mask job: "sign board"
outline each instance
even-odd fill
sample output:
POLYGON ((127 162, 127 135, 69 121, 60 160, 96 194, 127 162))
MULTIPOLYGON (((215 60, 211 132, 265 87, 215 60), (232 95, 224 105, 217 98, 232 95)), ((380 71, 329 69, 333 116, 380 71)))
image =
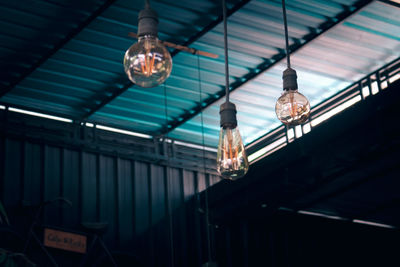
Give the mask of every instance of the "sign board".
POLYGON ((81 253, 86 253, 87 236, 72 233, 55 230, 54 229, 44 228, 44 245, 48 247, 58 248, 59 249, 76 252, 81 253))

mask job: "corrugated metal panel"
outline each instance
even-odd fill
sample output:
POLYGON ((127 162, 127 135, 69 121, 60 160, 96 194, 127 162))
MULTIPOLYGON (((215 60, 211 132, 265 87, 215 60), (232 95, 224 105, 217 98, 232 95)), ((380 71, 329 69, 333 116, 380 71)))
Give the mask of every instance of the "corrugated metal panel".
MULTIPOLYGON (((102 1, 72 1, 2 1, 0 15, 2 41, 0 46, 1 64, 3 70, 1 84, 2 91, 11 89, 25 74, 29 74, 38 62, 45 57, 75 29, 81 24, 98 8, 102 5, 102 1)), ((37 71, 38 76, 28 77, 32 80, 25 81, 13 89, 13 94, 9 95, 8 99, 2 99, 6 102, 24 106, 28 108, 44 111, 47 109, 49 113, 75 115, 74 106, 80 103, 76 96, 68 96, 70 88, 52 84, 47 82, 59 83, 63 77, 57 77, 55 72, 48 72, 45 68, 37 71), (42 76, 46 73, 53 77, 47 81, 37 81, 42 76)))
POLYGON ((170 141, 172 139, 160 138, 145 138, 107 131, 97 128, 75 123, 64 122, 27 115, 9 110, 0 110, 0 128, 5 136, 33 142, 41 142, 45 141, 48 144, 81 150, 92 153, 98 153, 113 156, 117 155, 123 158, 141 161, 201 172, 205 170, 207 173, 216 174, 216 160, 215 162, 216 150, 207 149, 203 151, 202 147, 187 143, 170 141))
MULTIPOLYGON (((70 118, 81 119, 106 98, 129 82, 123 70, 122 62, 125 51, 136 41, 128 36, 128 32, 137 32, 137 16, 143 5, 143 1, 134 1, 120 0, 111 6, 37 69, 26 79, 21 82, 2 100, 6 103, 24 106, 29 108, 63 115, 70 118)), ((132 86, 117 102, 110 104, 90 119, 97 122, 110 125, 116 125, 142 132, 154 132, 160 129, 165 121, 163 91, 158 88, 151 90, 146 90, 132 86)), ((212 1, 203 1, 199 4, 188 1, 174 4, 162 1, 152 1, 152 7, 158 11, 160 19, 159 36, 164 40, 173 40, 179 43, 184 42, 215 18, 217 4, 212 1)), ((171 119, 194 104, 198 100, 186 99, 179 84, 186 80, 185 76, 181 71, 180 75, 173 75, 172 81, 176 80, 176 84, 171 82, 172 90, 176 94, 175 98, 171 95, 169 100, 171 119)), ((195 81, 187 80, 194 85, 195 81)), ((179 71, 179 66, 175 69, 179 71)))
MULTIPOLYGON (((172 120, 176 118, 186 110, 195 106, 199 99, 196 90, 193 94, 193 88, 197 88, 197 70, 188 62, 188 58, 192 60, 193 56, 182 53, 173 58, 173 70, 170 77, 164 85, 154 88, 142 88, 133 86, 120 96, 91 116, 89 119, 98 123, 119 125, 124 125, 125 128, 143 132, 156 133, 162 130, 166 123, 165 103, 168 105, 168 120, 172 120), (167 100, 164 96, 164 89, 167 89, 167 100)), ((160 17, 159 34, 160 38, 164 40, 172 40, 177 43, 182 43, 216 18, 218 4, 211 1, 193 2, 180 2, 179 4, 154 1, 152 5, 154 9, 158 11, 160 17)), ((125 28, 121 28, 121 36, 125 37, 125 42, 121 44, 119 50, 121 54, 116 58, 120 64, 124 51, 136 41, 125 36, 130 31, 136 31, 136 18, 140 4, 134 7, 129 3, 124 4, 126 8, 125 12, 131 15, 124 20, 125 28)), ((121 20, 121 10, 117 9, 112 13, 114 6, 103 15, 114 20, 121 20)), ((210 80, 209 85, 211 91, 216 90, 217 86, 210 80)), ((104 26, 98 29, 104 31, 104 26)), ((122 80, 127 79, 124 76, 122 80)), ((122 68, 121 64, 118 68, 122 68)))
MULTIPOLYGON (((398 18, 400 14, 400 10, 380 2, 374 2, 344 22, 337 25, 291 56, 292 66, 298 73, 299 90, 307 96, 313 106, 383 65, 388 63, 400 56, 400 24, 398 18)), ((231 94, 231 101, 237 105, 238 111, 238 123, 245 143, 249 143, 280 125, 275 115, 275 101, 280 96, 282 80, 281 76, 286 64, 282 62, 251 81, 247 83, 231 94)), ((310 14, 297 7, 297 1, 288 1, 288 6, 292 8, 292 12, 288 12, 289 24, 289 35, 301 41, 306 32, 301 30, 303 24, 309 22, 310 14)), ((222 100, 207 108, 204 112, 204 119, 206 127, 207 144, 216 146, 218 141, 219 106, 222 100)), ((201 123, 200 114, 172 132, 169 136, 181 139, 201 142, 201 123)), ((229 21, 237 20, 242 22, 245 18, 242 13, 248 10, 264 10, 266 3, 253 1, 234 15, 229 21)), ((278 22, 276 34, 283 43, 284 37, 278 33, 283 32, 282 27, 278 22)), ((266 21, 260 25, 271 25, 266 31, 266 36, 275 36, 268 32, 273 26, 266 21)), ((228 32, 234 32, 240 29, 233 25, 228 24, 228 32)), ((325 9, 317 9, 321 4, 315 2, 315 8, 321 17, 325 9)), ((255 51, 253 47, 246 46, 246 41, 242 41, 241 45, 249 51, 255 51)), ((315 20, 315 24, 310 24, 311 27, 316 27, 320 21, 315 20)), ((312 8, 306 4, 300 3, 302 7, 312 8)), ((250 27, 249 29, 241 34, 251 33, 250 27)), ((234 53, 230 53, 232 58, 237 59, 234 53)), ((327 8, 333 12, 338 10, 334 8, 327 8)), ((276 9, 274 14, 281 16, 276 9)), ((338 8, 338 4, 330 3, 338 8)), ((258 54, 266 54, 258 50, 258 54)), ((268 17, 268 22, 274 22, 268 17)))
MULTIPOLYGON (((203 259, 193 254, 201 244, 203 238, 194 242, 192 238, 199 229, 197 224, 204 219, 203 215, 199 215, 195 205, 189 204, 190 210, 184 209, 184 204, 189 202, 193 203, 196 192, 204 190, 205 180, 209 178, 211 184, 218 182, 220 178, 212 175, 208 176, 191 171, 172 168, 115 157, 17 140, 2 137, 1 142, 4 146, 0 153, 4 163, 0 175, 0 198, 12 215, 23 204, 33 205, 62 196, 72 201, 73 207, 61 207, 57 205, 48 205, 45 209, 43 223, 75 229, 79 228, 80 222, 108 222, 108 230, 103 237, 109 247, 127 251, 138 256, 144 262, 153 262, 155 266, 170 266, 171 244, 174 247, 174 266, 194 266, 203 259), (172 228, 173 238, 171 243, 170 230, 172 228), (195 223, 194 216, 200 221, 195 223)), ((27 220, 27 218, 11 217, 12 224, 19 220, 27 220)))
MULTIPOLYGON (((160 39, 182 44, 206 28, 207 32, 190 46, 220 55, 217 60, 180 53, 173 57, 174 65, 172 74, 165 84, 156 88, 146 89, 131 85, 123 71, 122 60, 125 50, 136 41, 126 35, 137 30, 137 15, 143 5, 143 1, 119 0, 109 6, 43 63, 1 99, 3 103, 80 120, 88 120, 97 123, 154 135, 164 134, 171 127, 198 112, 200 104, 220 97, 224 86, 223 32, 221 23, 216 23, 221 12, 220 3, 212 1, 150 1, 160 17, 160 39), (128 89, 120 95, 122 88, 128 89)), ((313 105, 317 104, 359 78, 399 56, 399 9, 379 1, 374 1, 359 12, 309 43, 308 38, 321 30, 326 23, 335 22, 337 14, 348 11, 356 10, 355 3, 364 5, 370 1, 353 1, 333 0, 321 2, 315 1, 291 0, 287 2, 289 29, 292 44, 308 44, 293 55, 293 66, 298 71, 300 89, 310 100, 313 105)), ((12 76, 19 77, 60 40, 64 38, 101 7, 100 3, 74 6, 70 4, 39 1, 31 11, 21 4, 4 3, 1 23, 9 25, 0 32, 5 41, 0 47, 4 56, 3 67, 7 68, 9 61, 22 66, 17 68, 12 67, 12 76), (10 60, 10 55, 21 54, 23 48, 32 60, 25 64, 23 59, 10 60), (36 33, 46 33, 44 37, 35 41, 31 40, 36 33), (54 23, 54 18, 62 13, 60 25, 54 23), (28 40, 32 45, 25 49, 28 40)), ((228 19, 231 82, 246 81, 250 74, 260 72, 259 66, 275 62, 275 58, 282 57, 284 42, 280 0, 262 0, 242 1, 229 1, 228 8, 239 7, 228 19)), ((273 111, 275 102, 281 91, 281 73, 284 66, 278 64, 232 92, 232 100, 237 104, 240 129, 246 144, 266 133, 280 124, 273 111)), ((201 118, 196 116, 170 133, 169 137, 202 144, 201 118)), ((207 108, 204 114, 205 143, 210 146, 216 146, 218 139, 219 118, 218 111, 220 101, 207 108)), ((11 78, 2 85, 10 85, 11 78)))

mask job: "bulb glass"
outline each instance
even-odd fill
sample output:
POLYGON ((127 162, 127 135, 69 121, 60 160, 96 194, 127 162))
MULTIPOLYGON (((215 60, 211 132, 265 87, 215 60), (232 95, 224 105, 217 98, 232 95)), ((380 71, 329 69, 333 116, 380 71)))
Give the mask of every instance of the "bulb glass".
POLYGON ((170 75, 172 68, 172 59, 170 53, 162 43, 158 39, 158 38, 151 35, 146 35, 139 38, 138 42, 134 44, 126 51, 124 59, 124 68, 127 75, 130 80, 137 85, 143 87, 148 88, 157 86, 163 83, 170 75))
POLYGON ((219 141, 217 156, 217 170, 223 178, 234 180, 242 177, 248 172, 249 164, 245 149, 239 131, 237 127, 233 128, 227 127, 221 127, 219 141))
POLYGON ((279 120, 285 124, 291 126, 299 125, 307 121, 310 114, 310 105, 308 99, 303 95, 296 90, 285 90, 279 99, 277 100, 275 108, 276 114, 279 120))

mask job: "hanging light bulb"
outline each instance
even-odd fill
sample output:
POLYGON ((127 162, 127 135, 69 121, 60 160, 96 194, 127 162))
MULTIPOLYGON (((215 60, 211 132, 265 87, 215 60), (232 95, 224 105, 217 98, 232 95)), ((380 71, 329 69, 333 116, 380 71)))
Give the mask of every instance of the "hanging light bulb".
POLYGON ((287 68, 283 73, 283 88, 284 92, 282 94, 278 99, 276 103, 275 110, 277 116, 280 121, 289 126, 293 126, 301 124, 305 122, 308 118, 310 114, 310 105, 308 100, 305 96, 298 92, 297 77, 296 71, 290 67, 290 56, 288 40, 288 31, 286 13, 285 0, 282 0, 282 6, 284 23, 285 35, 286 46, 287 68))
POLYGON ((172 59, 170 53, 157 37, 158 29, 158 20, 156 12, 150 8, 148 1, 146 1, 145 9, 140 12, 138 18, 138 42, 132 45, 126 52, 124 58, 124 69, 129 79, 134 83, 139 86, 147 88, 154 87, 164 82, 170 75, 172 68, 172 59))
POLYGON ((221 128, 220 131, 217 155, 217 170, 222 177, 233 180, 243 177, 248 172, 249 164, 246 153, 237 125, 236 112, 236 107, 233 103, 229 102, 229 73, 228 54, 227 31, 226 0, 222 0, 223 12, 224 38, 225 69, 225 87, 226 101, 220 107, 220 124, 221 128))
POLYGON ((244 176, 248 172, 249 164, 246 152, 237 126, 236 115, 236 108, 234 104, 230 102, 226 102, 220 106, 221 126, 219 138, 219 142, 217 156, 217 171, 225 178, 234 180, 244 176))
POLYGON ((277 116, 280 121, 289 126, 293 126, 301 124, 305 122, 308 118, 310 114, 310 105, 308 100, 305 96, 298 92, 297 87, 297 76, 295 70, 288 68, 283 73, 283 85, 284 91, 278 99, 276 103, 275 110, 277 116))

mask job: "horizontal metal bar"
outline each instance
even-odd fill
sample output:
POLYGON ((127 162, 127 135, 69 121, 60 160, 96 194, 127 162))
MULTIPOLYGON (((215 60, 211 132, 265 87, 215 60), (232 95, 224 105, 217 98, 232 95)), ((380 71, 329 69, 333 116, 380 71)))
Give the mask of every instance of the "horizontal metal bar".
POLYGON ((392 0, 378 0, 381 2, 391 5, 395 7, 400 8, 400 3, 398 2, 396 2, 392 0))
POLYGON ((47 144, 71 149, 82 150, 89 152, 98 153, 162 165, 209 173, 216 174, 216 169, 215 152, 205 151, 199 148, 193 148, 180 144, 175 144, 173 139, 168 139, 168 141, 156 139, 147 139, 101 130, 94 127, 89 127, 76 123, 68 123, 44 119, 23 114, 15 113, 5 109, 0 111, 0 134, 6 137, 26 141, 43 144, 47 144), (203 156, 206 163, 205 168, 203 165, 203 156))

